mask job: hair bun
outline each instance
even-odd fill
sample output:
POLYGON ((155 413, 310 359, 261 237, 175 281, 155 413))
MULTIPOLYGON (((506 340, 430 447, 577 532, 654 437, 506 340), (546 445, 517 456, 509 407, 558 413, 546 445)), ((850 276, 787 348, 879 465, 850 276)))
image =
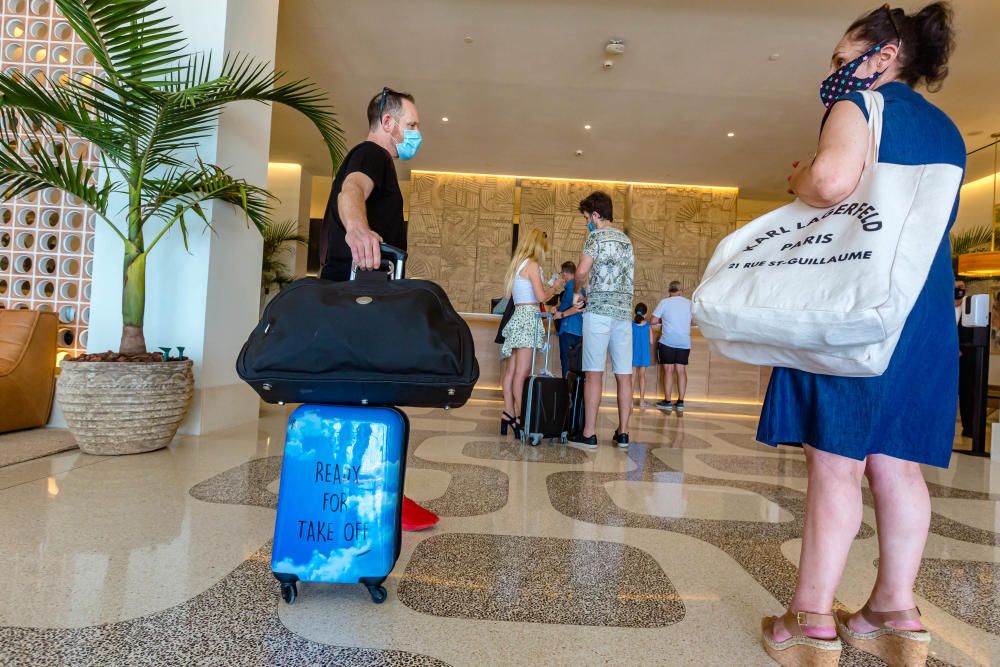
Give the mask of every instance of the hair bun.
POLYGON ((932 91, 939 90, 948 73, 948 62, 955 46, 953 23, 953 12, 950 3, 941 1, 927 5, 910 18, 916 42, 910 67, 915 75, 926 82, 928 89, 932 91))

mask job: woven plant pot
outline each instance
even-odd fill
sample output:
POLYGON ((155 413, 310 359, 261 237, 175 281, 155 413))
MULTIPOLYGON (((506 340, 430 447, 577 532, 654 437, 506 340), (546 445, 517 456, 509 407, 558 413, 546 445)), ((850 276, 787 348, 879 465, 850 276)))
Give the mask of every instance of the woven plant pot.
POLYGON ((162 362, 81 362, 62 361, 58 385, 57 398, 70 430, 83 453, 97 455, 121 455, 152 451, 168 446, 185 417, 193 394, 193 365, 190 360, 162 362))

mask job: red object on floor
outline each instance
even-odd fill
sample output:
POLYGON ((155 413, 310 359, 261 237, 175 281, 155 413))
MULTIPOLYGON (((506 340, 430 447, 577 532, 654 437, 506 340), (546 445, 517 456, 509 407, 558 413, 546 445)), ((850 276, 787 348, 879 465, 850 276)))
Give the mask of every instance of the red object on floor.
POLYGON ((432 512, 424 508, 404 495, 402 510, 402 530, 407 531, 418 531, 426 529, 435 525, 439 520, 438 516, 432 512))

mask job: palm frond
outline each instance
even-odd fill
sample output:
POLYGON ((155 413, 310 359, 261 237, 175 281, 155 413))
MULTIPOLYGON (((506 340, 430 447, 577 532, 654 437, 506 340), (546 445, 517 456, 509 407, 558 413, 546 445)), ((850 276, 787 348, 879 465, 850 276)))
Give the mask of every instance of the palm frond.
POLYGON ((170 21, 156 0, 55 0, 56 4, 80 38, 92 51, 98 65, 113 79, 150 84, 175 71, 186 41, 180 29, 170 21))
POLYGON ((992 246, 993 232, 989 225, 982 225, 958 232, 954 232, 950 235, 952 256, 956 259, 958 255, 988 250, 992 246))
POLYGON ((261 231, 263 240, 265 257, 281 252, 283 246, 290 243, 302 244, 307 243, 307 239, 298 233, 299 222, 293 219, 279 221, 268 220, 261 231))
POLYGON ((25 145, 30 161, 13 150, 0 150, 0 198, 7 199, 26 196, 47 188, 56 188, 77 197, 102 216, 107 216, 108 199, 116 189, 108 177, 102 186, 97 186, 94 171, 78 159, 75 163, 68 151, 64 150, 54 156, 48 154, 44 147, 46 143, 34 141, 25 145))
POLYGON ((345 138, 342 130, 324 92, 316 85, 304 79, 294 80, 282 83, 286 73, 272 70, 267 64, 257 62, 245 55, 228 56, 223 64, 221 76, 229 81, 227 89, 214 99, 218 105, 238 101, 255 101, 280 104, 295 110, 307 117, 319 130, 330 155, 334 172, 338 167, 345 151, 345 138))
POLYGON ((167 230, 175 223, 179 223, 186 240, 186 221, 191 214, 202 220, 207 226, 212 227, 203 205, 214 200, 229 204, 244 212, 249 224, 253 224, 260 232, 264 229, 270 210, 270 201, 274 197, 265 189, 251 184, 244 180, 232 177, 219 166, 199 162, 197 166, 186 171, 173 173, 169 179, 147 181, 150 190, 147 194, 147 209, 141 217, 143 221, 155 217, 164 221, 165 225, 153 242, 146 246, 146 253, 150 251, 167 230), (150 194, 157 188, 156 194, 150 194))
POLYGON ((9 127, 18 126, 22 133, 36 128, 62 132, 59 127, 67 128, 77 136, 93 143, 105 154, 114 159, 119 159, 123 157, 121 148, 127 137, 120 129, 120 121, 124 121, 126 114, 113 107, 103 105, 93 97, 75 94, 47 79, 44 84, 31 77, 2 73, 0 77, 0 108, 4 113, 4 122, 9 127))

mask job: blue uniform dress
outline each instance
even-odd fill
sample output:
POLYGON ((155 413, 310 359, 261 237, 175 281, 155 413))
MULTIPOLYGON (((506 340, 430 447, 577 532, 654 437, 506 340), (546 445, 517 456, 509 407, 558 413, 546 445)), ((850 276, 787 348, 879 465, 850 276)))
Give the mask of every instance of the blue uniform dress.
POLYGON ((643 368, 651 366, 650 337, 649 331, 650 324, 648 320, 640 324, 632 323, 633 359, 633 367, 641 367, 643 368))
MULTIPOLYGON (((927 281, 906 321, 889 366, 882 376, 865 378, 834 377, 784 368, 774 368, 762 409, 757 438, 767 444, 804 443, 824 451, 859 460, 873 453, 940 467, 948 467, 953 444, 958 386, 958 345, 953 296, 954 280, 947 229, 942 237, 926 240, 938 246, 927 281)), ((942 163, 965 167, 965 146, 959 131, 945 114, 904 83, 891 82, 876 89, 884 96, 885 108, 879 162, 914 165, 942 163)), ((864 99, 854 92, 839 103, 855 102, 865 113, 864 99)), ((958 205, 957 195, 948 228, 954 223, 958 205)))

